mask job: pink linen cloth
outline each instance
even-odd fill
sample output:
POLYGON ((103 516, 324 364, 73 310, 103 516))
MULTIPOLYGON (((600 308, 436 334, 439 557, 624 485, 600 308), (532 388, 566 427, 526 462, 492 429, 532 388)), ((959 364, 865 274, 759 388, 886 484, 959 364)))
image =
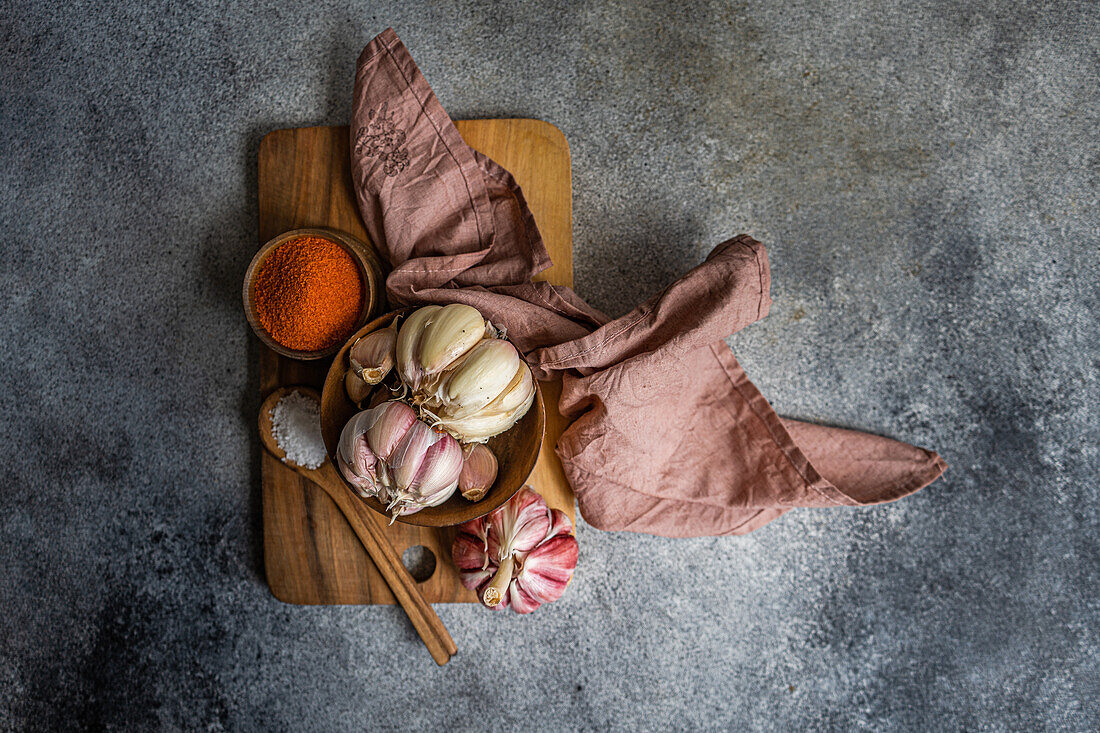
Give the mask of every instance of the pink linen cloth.
POLYGON ((386 282, 389 299, 397 305, 467 303, 505 328, 541 380, 561 373, 564 382, 559 411, 572 422, 556 446, 584 518, 594 527, 680 537, 747 533, 796 507, 860 506, 899 499, 933 482, 947 466, 936 453, 879 436, 780 418, 752 383, 722 339, 768 314, 770 273, 764 245, 743 234, 717 246, 704 262, 627 315, 611 320, 586 304, 570 289, 530 280, 552 264, 522 193, 508 171, 466 145, 395 32, 390 28, 369 43, 358 60, 351 129, 351 170, 359 207, 371 239, 394 267, 386 282))

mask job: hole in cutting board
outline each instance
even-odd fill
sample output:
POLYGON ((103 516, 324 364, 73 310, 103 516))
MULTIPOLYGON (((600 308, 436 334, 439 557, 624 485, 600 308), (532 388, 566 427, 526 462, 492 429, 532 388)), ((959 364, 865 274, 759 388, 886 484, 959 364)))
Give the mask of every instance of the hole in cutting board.
POLYGON ((416 545, 406 549, 402 556, 402 562, 416 582, 423 582, 427 580, 433 575, 436 568, 437 560, 431 549, 422 545, 416 545))

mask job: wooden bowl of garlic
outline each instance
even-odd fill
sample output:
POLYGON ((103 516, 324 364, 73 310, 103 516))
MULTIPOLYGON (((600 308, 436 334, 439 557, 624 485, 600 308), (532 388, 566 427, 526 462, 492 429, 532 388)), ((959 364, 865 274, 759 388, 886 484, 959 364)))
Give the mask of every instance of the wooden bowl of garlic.
POLYGON ((321 403, 322 434, 328 452, 344 479, 368 506, 391 520, 413 525, 441 527, 456 525, 485 515, 507 502, 525 483, 537 461, 545 430, 545 411, 540 387, 512 344, 472 307, 452 305, 399 310, 376 318, 357 331, 336 354, 324 384, 321 403))

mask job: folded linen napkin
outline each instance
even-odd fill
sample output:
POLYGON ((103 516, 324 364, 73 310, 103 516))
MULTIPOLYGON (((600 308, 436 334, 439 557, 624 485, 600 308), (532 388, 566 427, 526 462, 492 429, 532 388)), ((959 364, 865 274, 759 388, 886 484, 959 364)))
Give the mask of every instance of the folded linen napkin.
POLYGON ((466 145, 395 32, 390 28, 369 43, 358 60, 351 130, 351 169, 359 207, 371 239, 394 267, 386 283, 390 301, 402 305, 461 302, 474 306, 494 323, 503 324, 540 379, 560 373, 565 381, 559 410, 571 423, 556 446, 584 518, 595 527, 681 537, 747 533, 795 507, 857 506, 896 500, 933 482, 947 466, 936 453, 878 436, 780 418, 752 383, 722 339, 768 314, 770 273, 764 246, 744 234, 718 245, 703 263, 627 315, 611 320, 586 304, 570 289, 530 280, 552 264, 522 193, 508 171, 466 145))

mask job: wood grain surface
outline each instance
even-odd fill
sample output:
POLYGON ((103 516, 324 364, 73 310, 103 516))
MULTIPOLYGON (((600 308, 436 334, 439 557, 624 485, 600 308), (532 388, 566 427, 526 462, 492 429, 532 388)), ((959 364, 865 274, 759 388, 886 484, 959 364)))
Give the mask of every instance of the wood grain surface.
POLYGON ((331 461, 327 458, 316 468, 309 468, 286 460, 286 453, 279 444, 274 432, 273 418, 275 410, 282 400, 291 395, 319 402, 321 396, 311 388, 299 386, 290 386, 275 389, 263 400, 257 420, 261 441, 267 451, 295 470, 314 486, 322 488, 339 508, 407 615, 414 628, 434 660, 442 667, 457 651, 457 646, 433 608, 424 597, 417 582, 404 565, 401 558, 385 533, 379 516, 366 507, 351 487, 346 484, 331 461))
MULTIPOLYGON (((396 600, 338 508, 325 492, 263 450, 261 454, 265 568, 271 592, 283 602, 304 604, 392 604, 396 600)), ((290 229, 315 226, 337 229, 369 242, 351 191, 347 127, 321 127, 276 130, 262 140, 258 157, 259 243, 290 229)), ((549 250, 554 266, 539 277, 557 284, 572 285, 571 173, 568 146, 563 134, 551 124, 533 120, 475 120, 455 123, 468 143, 509 170, 520 184, 549 250)), ((420 585, 429 602, 476 602, 474 594, 462 587, 448 554, 454 530, 392 524, 385 532, 400 555, 409 546, 424 545, 436 556, 435 572, 420 585)), ((574 517, 574 499, 553 448, 565 425, 556 410, 561 383, 542 383, 546 412, 546 438, 529 482, 552 505, 574 517)), ((321 389, 330 359, 297 363, 261 346, 260 385, 262 398, 280 386, 299 384, 321 389)))

